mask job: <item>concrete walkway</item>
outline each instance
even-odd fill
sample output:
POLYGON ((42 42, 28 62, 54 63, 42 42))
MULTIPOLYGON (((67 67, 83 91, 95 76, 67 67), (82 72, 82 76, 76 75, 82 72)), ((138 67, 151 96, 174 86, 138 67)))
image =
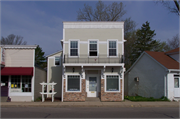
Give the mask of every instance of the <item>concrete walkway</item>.
POLYGON ((1 102, 1 107, 180 107, 180 102, 166 102, 162 101, 146 102, 142 101, 144 102, 134 102, 128 101, 125 101, 121 102, 1 102))

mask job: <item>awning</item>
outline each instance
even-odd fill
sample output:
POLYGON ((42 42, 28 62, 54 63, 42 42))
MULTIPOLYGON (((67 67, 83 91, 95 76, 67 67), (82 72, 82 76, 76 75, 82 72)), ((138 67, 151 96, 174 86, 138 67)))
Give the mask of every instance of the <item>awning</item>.
POLYGON ((33 67, 2 67, 1 70, 1 75, 29 75, 33 76, 33 67))

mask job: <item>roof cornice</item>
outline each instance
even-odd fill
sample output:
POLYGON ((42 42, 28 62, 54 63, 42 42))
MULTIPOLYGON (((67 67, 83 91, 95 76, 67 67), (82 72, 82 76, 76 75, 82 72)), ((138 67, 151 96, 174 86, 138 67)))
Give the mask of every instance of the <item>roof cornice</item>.
POLYGON ((120 28, 124 29, 124 22, 99 22, 95 21, 97 22, 93 21, 95 22, 63 22, 63 26, 64 24, 63 28, 67 29, 65 28, 103 28, 101 29, 105 28, 108 28, 113 29, 120 28))
POLYGON ((7 49, 34 49, 38 46, 36 45, 0 45, 0 47, 7 49))

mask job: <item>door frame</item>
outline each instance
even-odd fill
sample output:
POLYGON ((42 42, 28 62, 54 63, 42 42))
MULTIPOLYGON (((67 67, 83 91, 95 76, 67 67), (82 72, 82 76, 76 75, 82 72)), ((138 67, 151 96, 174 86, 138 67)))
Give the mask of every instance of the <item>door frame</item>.
POLYGON ((180 94, 180 77, 175 77, 175 75, 173 80, 176 78, 178 78, 179 82, 179 88, 175 88, 174 86, 175 86, 173 83, 174 87, 173 85, 174 91, 173 89, 174 97, 180 97, 180 96, 179 92, 180 94), (178 93, 179 95, 177 95, 178 93))
POLYGON ((99 95, 99 90, 100 92, 99 88, 100 80, 99 79, 99 75, 97 74, 87 74, 86 84, 86 88, 87 96, 88 98, 89 86, 89 77, 96 77, 97 79, 97 86, 96 97, 100 96, 99 95))

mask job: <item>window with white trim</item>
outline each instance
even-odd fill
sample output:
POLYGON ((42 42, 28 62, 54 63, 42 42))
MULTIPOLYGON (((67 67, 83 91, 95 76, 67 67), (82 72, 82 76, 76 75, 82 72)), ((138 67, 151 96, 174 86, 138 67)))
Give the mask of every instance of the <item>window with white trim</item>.
POLYGON ((80 91, 80 76, 78 75, 69 75, 67 78, 67 91, 80 91))
POLYGON ((174 88, 179 88, 179 78, 174 78, 174 88))
POLYGON ((55 65, 60 65, 60 57, 59 56, 55 56, 55 65))
POLYGON ((78 41, 70 41, 70 56, 78 56, 78 41))
POLYGON ((32 76, 22 76, 16 75, 18 76, 12 75, 11 78, 11 91, 14 92, 31 92, 31 82, 32 76))
POLYGON ((119 76, 115 75, 107 75, 106 78, 106 91, 119 91, 119 76))
POLYGON ((109 41, 109 56, 117 56, 117 50, 116 43, 117 45, 116 41, 109 41))
POLYGON ((22 92, 31 92, 31 76, 22 76, 22 92))
POLYGON ((97 56, 98 55, 97 46, 97 41, 89 41, 89 56, 97 56))

